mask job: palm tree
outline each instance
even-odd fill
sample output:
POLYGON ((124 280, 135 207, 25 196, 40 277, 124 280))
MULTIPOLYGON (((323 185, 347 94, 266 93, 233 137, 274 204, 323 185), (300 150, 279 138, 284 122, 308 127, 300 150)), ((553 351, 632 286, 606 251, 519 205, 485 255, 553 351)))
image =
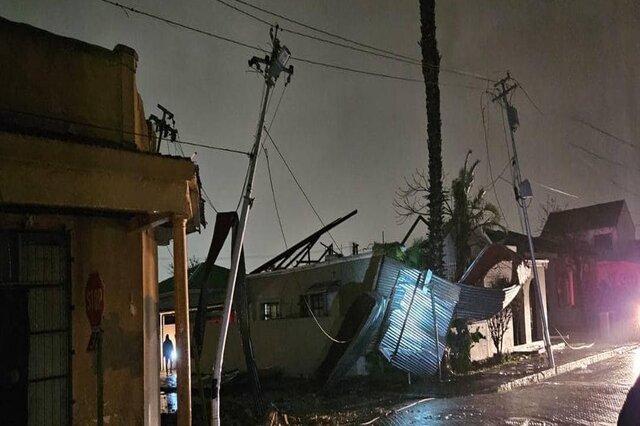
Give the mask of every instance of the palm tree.
POLYGON ((428 213, 427 218, 429 233, 424 243, 427 262, 432 270, 439 274, 443 273, 443 243, 445 235, 443 224, 444 220, 443 207, 445 197, 442 179, 442 148, 439 79, 440 57, 437 45, 436 35, 435 0, 419 0, 420 9, 422 69, 425 86, 427 121, 428 172, 429 176, 428 185, 430 189, 428 193, 428 213))
POLYGON ((456 269, 456 280, 461 277, 471 260, 473 245, 472 239, 474 235, 485 235, 488 230, 505 230, 500 221, 500 214, 495 206, 485 200, 486 191, 481 187, 474 196, 472 192, 476 169, 480 160, 475 160, 471 165, 468 161, 473 151, 468 151, 464 164, 456 178, 452 181, 449 201, 446 204, 446 213, 448 217, 445 229, 452 236, 455 247, 456 269))

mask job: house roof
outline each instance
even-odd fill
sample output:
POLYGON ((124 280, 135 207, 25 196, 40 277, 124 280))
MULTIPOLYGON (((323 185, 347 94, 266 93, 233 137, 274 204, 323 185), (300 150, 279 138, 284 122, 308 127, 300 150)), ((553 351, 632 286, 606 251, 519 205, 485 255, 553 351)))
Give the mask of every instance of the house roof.
POLYGON ((617 226, 621 214, 626 205, 625 200, 618 200, 616 201, 593 205, 580 208, 559 211, 550 213, 542 231, 541 236, 556 236, 564 234, 580 232, 590 230, 617 226))
MULTIPOLYGON (((527 235, 511 231, 506 231, 488 230, 487 234, 491 241, 495 243, 512 246, 516 246, 518 253, 529 253, 529 244, 527 235)), ((553 253, 557 251, 557 244, 541 236, 539 237, 533 237, 534 248, 536 252, 553 253)))

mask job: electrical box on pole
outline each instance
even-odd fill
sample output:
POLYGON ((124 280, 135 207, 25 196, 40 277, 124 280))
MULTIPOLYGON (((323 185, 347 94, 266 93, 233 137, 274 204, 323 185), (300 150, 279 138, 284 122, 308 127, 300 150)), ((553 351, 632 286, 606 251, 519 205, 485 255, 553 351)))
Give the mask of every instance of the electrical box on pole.
POLYGON ((533 196, 530 183, 527 179, 523 179, 521 174, 514 135, 519 125, 519 120, 516 108, 512 106, 508 98, 509 94, 518 87, 517 83, 513 80, 508 72, 506 77, 495 83, 493 92, 488 93, 492 96, 492 100, 501 104, 505 109, 509 126, 513 154, 512 163, 514 170, 514 189, 516 201, 521 208, 528 240, 533 272, 537 303, 538 306, 542 307, 539 312, 543 330, 543 334, 548 362, 550 368, 555 368, 555 362, 550 339, 546 310, 545 308, 546 304, 543 298, 538 273, 532 234, 528 214, 528 207, 527 200, 530 200, 533 196))
POLYGON ((249 168, 244 193, 241 213, 236 231, 232 254, 221 326, 213 374, 212 395, 212 408, 211 425, 220 426, 220 389, 223 360, 236 282, 238 274, 240 258, 249 211, 253 203, 252 190, 258 156, 262 140, 262 132, 270 93, 282 71, 288 75, 286 84, 288 84, 293 73, 293 66, 286 66, 291 54, 285 46, 281 46, 277 36, 278 26, 271 29, 270 34, 272 45, 272 53, 263 58, 253 57, 248 62, 249 66, 256 69, 264 78, 266 89, 262 100, 261 109, 255 140, 251 151, 249 168))

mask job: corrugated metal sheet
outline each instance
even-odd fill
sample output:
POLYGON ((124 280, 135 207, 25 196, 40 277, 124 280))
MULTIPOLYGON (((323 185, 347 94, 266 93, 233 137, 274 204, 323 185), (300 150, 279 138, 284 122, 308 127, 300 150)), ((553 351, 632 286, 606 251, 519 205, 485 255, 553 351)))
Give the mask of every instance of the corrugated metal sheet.
POLYGON ((521 289, 521 285, 516 285, 503 289, 498 289, 478 287, 461 284, 456 284, 461 288, 460 297, 455 309, 454 318, 466 319, 472 321, 487 319, 491 318, 505 307, 509 305, 521 289))
POLYGON ((382 323, 383 317, 387 304, 387 300, 379 295, 373 294, 376 302, 362 328, 350 343, 348 348, 338 362, 325 383, 325 387, 328 388, 332 386, 345 376, 353 366, 361 355, 367 352, 368 347, 375 338, 378 331, 382 323))
POLYGON ((488 319, 497 313, 510 303, 520 290, 520 286, 514 286, 504 290, 483 288, 453 283, 432 274, 430 270, 420 271, 385 257, 375 288, 378 294, 390 300, 383 319, 378 349, 391 364, 403 370, 422 376, 432 375, 438 371, 438 366, 445 349, 446 338, 452 319, 459 318, 473 320, 488 319))

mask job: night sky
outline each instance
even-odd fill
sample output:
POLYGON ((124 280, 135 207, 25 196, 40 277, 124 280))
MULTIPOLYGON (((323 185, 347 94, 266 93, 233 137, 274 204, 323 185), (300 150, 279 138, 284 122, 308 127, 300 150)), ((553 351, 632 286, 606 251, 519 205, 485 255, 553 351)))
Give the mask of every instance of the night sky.
MULTIPOLYGON (((513 99, 521 121, 516 135, 523 176, 531 180, 535 197, 531 206, 533 229, 538 229, 538 206, 553 195, 562 206, 575 207, 626 198, 634 220, 640 224, 640 103, 640 4, 636 1, 557 0, 485 1, 451 0, 437 2, 438 43, 442 58, 441 87, 443 154, 446 185, 456 175, 469 148, 479 160, 477 186, 490 182, 481 111, 484 106, 488 147, 494 179, 504 170, 508 157, 500 109, 483 94, 489 82, 463 73, 498 79, 508 70, 526 90, 532 101, 519 89, 513 99), (573 196, 562 195, 545 187, 555 188, 573 196)), ((426 121, 424 84, 347 72, 292 60, 296 72, 285 92, 270 132, 325 223, 358 208, 359 214, 332 232, 345 251, 353 240, 365 248, 374 241, 401 239, 410 224, 397 225, 392 205, 395 190, 414 170, 426 168, 426 121)), ((254 140, 263 81, 248 69, 247 60, 259 52, 153 20, 95 0, 43 2, 22 0, 5 0, 0 3, 0 16, 111 49, 118 43, 133 47, 139 54, 137 85, 145 105, 145 114, 157 113, 158 102, 174 112, 181 139, 248 151, 254 140)), ((272 1, 251 2, 274 12, 333 33, 409 57, 420 58, 418 1, 272 1)), ((267 26, 214 0, 120 0, 123 4, 248 44, 270 49, 267 26)), ((296 57, 367 71, 422 80, 420 67, 341 48, 283 31, 280 38, 296 57)), ((256 178, 254 207, 249 218, 245 244, 249 267, 256 266, 285 248, 277 223, 265 159, 261 155, 256 178)), ((186 156, 196 151, 204 186, 219 211, 236 209, 248 161, 244 156, 184 146, 186 156)), ((321 226, 272 146, 267 142, 273 182, 288 244, 292 244, 321 226)), ((487 196, 494 203, 497 194, 511 230, 522 231, 510 184, 499 179, 487 196)), ((215 216, 208 206, 209 228, 189 238, 190 255, 205 258, 215 216)), ((230 0, 225 1, 287 29, 323 36, 230 0)), ((161 278, 168 275, 169 250, 159 247, 161 278)), ((270 122, 285 84, 279 80, 266 120, 270 122)), ((229 263, 227 250, 220 264, 229 263)), ((503 177, 510 180, 508 168, 503 177)))

